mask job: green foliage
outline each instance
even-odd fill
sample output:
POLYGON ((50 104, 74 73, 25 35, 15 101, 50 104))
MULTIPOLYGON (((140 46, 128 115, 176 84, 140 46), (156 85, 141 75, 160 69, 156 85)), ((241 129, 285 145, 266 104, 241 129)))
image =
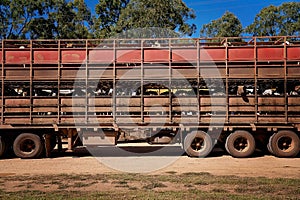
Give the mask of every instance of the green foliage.
POLYGON ((55 38, 86 38, 90 36, 88 27, 92 24, 91 17, 91 13, 84 1, 85 0, 76 0, 72 1, 60 0, 4 0, 0 2, 0 32, 1 38, 33 38, 31 39, 40 38, 48 39, 55 38))
POLYGON ((239 19, 232 13, 227 11, 221 18, 214 20, 207 24, 203 25, 200 31, 200 36, 203 37, 236 37, 241 36, 241 34, 243 30, 242 25, 239 19))
POLYGON ((255 36, 265 36, 288 35, 300 35, 300 2, 288 2, 281 5, 277 7, 273 5, 267 7, 262 9, 259 14, 256 15, 254 22, 245 29, 246 32, 254 35, 255 36))
POLYGON ((196 17, 192 9, 188 8, 185 3, 181 0, 164 1, 158 0, 131 0, 128 4, 122 11, 119 17, 116 27, 116 32, 120 32, 140 28, 161 28, 170 30, 177 31, 182 34, 192 35, 196 29, 196 25, 187 23, 187 20, 192 19, 196 17))
POLYGON ((0 32, 1 38, 25 38, 28 31, 28 24, 32 22, 35 18, 44 15, 44 9, 48 6, 48 2, 41 0, 2 0, 0 3, 0 32))
POLYGON ((99 3, 96 5, 95 10, 97 15, 98 16, 93 18, 94 22, 93 31, 96 38, 101 38, 110 37, 114 32, 115 28, 120 16, 121 12, 125 9, 129 2, 129 0, 99 0, 99 3))

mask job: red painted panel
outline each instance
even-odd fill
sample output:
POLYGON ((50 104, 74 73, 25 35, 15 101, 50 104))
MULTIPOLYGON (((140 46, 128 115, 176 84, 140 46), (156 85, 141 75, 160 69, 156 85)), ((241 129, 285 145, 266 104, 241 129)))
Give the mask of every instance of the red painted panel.
POLYGON ((234 61, 244 61, 255 60, 254 55, 254 48, 229 48, 228 51, 228 56, 229 60, 234 61))
POLYGON ((172 61, 175 62, 179 62, 192 61, 196 61, 198 58, 197 53, 197 49, 173 49, 172 52, 172 61))
POLYGON ((34 51, 34 63, 58 63, 58 51, 50 51, 36 50, 38 51, 34 51))
POLYGON ((100 49, 102 50, 94 49, 96 50, 89 51, 89 56, 88 54, 89 60, 89 62, 92 63, 112 63, 114 60, 114 51, 112 50, 104 50, 100 49))
POLYGON ((86 58, 86 51, 84 50, 62 50, 62 63, 82 63, 86 58))
POLYGON ((271 48, 267 48, 268 47, 264 48, 258 48, 257 51, 257 59, 260 60, 266 60, 264 61, 273 60, 283 60, 284 58, 284 51, 283 47, 271 48))
POLYGON ((225 48, 203 48, 201 49, 200 50, 200 60, 203 61, 225 61, 226 59, 225 48))
POLYGON ((151 49, 147 49, 145 50, 144 51, 144 62, 169 62, 169 51, 167 50, 151 49))
POLYGON ((30 51, 6 51, 5 53, 5 57, 6 63, 13 64, 29 64, 30 62, 30 51))
POLYGON ((300 47, 288 47, 287 50, 287 56, 288 60, 300 60, 300 47))
POLYGON ((141 62, 141 50, 117 50, 117 62, 122 63, 132 63, 141 62))

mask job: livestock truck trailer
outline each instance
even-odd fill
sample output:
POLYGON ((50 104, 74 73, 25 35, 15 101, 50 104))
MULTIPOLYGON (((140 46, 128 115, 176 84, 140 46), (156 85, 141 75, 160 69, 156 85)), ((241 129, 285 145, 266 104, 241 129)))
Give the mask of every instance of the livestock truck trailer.
POLYGON ((216 143, 227 150, 229 154, 235 157, 248 157, 257 149, 267 150, 277 157, 295 157, 299 154, 300 108, 300 37, 277 36, 279 37, 209 38, 176 38, 81 40, 2 40, 0 45, 1 81, 1 92, 0 107, 1 111, 0 130, 0 156, 5 156, 10 152, 21 158, 34 158, 44 155, 49 156, 56 144, 60 150, 62 138, 67 141, 69 152, 79 145, 115 145, 120 142, 143 141, 152 144, 161 144, 180 143, 189 156, 200 157, 208 156, 216 143))

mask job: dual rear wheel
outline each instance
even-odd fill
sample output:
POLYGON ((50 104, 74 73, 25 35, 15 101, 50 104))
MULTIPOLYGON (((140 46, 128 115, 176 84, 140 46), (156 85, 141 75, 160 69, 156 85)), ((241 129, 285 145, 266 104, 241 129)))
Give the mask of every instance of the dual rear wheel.
POLYGON ((294 132, 290 130, 282 130, 278 132, 273 134, 269 139, 269 141, 267 147, 269 151, 269 152, 278 157, 295 157, 299 154, 300 148, 300 140, 297 134, 294 132))
MULTIPOLYGON (((255 150, 255 142, 254 138, 249 132, 245 131, 235 131, 235 132, 229 135, 226 140, 225 147, 229 154, 230 154, 235 157, 247 157, 251 155, 252 155, 255 150)), ((189 156, 194 157, 205 157, 212 151, 213 147, 213 141, 209 135, 206 132, 202 131, 195 131, 186 135, 184 142, 185 151, 189 156)))
MULTIPOLYGON (((269 139, 267 146, 268 150, 274 155, 278 157, 295 157, 299 154, 300 150, 300 140, 298 135, 294 132, 290 130, 281 130, 281 131, 274 133, 269 139)), ((251 133, 247 131, 243 130, 237 130, 229 135, 226 139, 225 146, 226 151, 233 157, 242 158, 251 156, 254 152, 256 148, 256 143, 255 139, 251 133)), ((213 147, 213 143, 211 138, 206 132, 202 131, 194 131, 186 135, 184 142, 184 147, 185 151, 189 156, 194 157, 205 157, 212 151, 213 147)))

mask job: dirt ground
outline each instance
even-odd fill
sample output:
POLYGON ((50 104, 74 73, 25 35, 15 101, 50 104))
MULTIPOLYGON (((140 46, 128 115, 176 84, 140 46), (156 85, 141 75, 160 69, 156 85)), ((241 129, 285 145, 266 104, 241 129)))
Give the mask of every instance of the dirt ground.
MULTIPOLYGON (((191 158, 184 155, 180 156, 174 160, 174 162, 164 166, 160 169, 154 170, 146 174, 152 174, 169 173, 173 172, 181 174, 183 173, 194 172, 198 173, 202 172, 209 173, 213 175, 232 175, 246 177, 257 177, 280 178, 300 178, 300 157, 294 158, 279 158, 269 155, 261 155, 248 158, 234 158, 224 153, 216 153, 206 158, 191 158)), ((30 159, 8 158, 0 160, 0 176, 19 175, 39 175, 72 174, 89 174, 118 173, 122 173, 122 172, 112 168, 92 156, 88 153, 76 152, 78 153, 69 153, 55 154, 52 158, 30 159)), ((114 157, 114 162, 125 162, 119 157, 114 157)), ((131 157, 130 163, 141 158, 137 156, 138 157, 131 157)), ((150 160, 155 158, 150 156, 143 159, 150 160)), ((167 156, 162 158, 166 160, 167 156)))

